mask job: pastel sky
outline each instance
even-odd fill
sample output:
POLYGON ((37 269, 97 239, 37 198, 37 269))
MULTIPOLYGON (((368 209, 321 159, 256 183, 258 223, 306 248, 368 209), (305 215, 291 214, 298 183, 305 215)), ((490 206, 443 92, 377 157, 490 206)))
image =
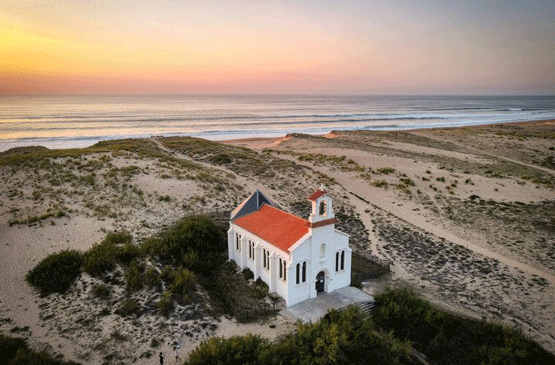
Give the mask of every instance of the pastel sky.
POLYGON ((0 5, 0 93, 286 93, 395 94, 555 94, 555 1, 481 1, 467 0, 439 1, 350 1, 346 0, 260 1, 95 0, 1 0, 0 5))

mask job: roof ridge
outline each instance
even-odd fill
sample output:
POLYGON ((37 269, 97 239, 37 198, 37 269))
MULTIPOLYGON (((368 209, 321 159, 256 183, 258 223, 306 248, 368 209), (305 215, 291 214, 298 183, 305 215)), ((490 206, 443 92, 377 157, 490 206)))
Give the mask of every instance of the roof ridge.
MULTIPOLYGON (((302 218, 292 213, 276 207, 269 205, 268 206, 268 207, 273 208, 280 211, 285 213, 295 218, 302 220, 304 222, 308 222, 308 220, 302 218)), ((266 203, 262 203, 264 204, 260 207, 261 209, 264 205, 268 205, 266 203)))

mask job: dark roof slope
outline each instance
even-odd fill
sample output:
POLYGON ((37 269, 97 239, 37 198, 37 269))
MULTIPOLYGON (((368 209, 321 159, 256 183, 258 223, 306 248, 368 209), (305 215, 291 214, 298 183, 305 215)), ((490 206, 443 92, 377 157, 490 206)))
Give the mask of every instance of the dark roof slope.
POLYGON ((235 220, 246 215, 256 211, 264 204, 275 207, 279 209, 278 205, 273 202, 261 192, 257 189, 254 193, 239 205, 231 214, 230 220, 235 220))

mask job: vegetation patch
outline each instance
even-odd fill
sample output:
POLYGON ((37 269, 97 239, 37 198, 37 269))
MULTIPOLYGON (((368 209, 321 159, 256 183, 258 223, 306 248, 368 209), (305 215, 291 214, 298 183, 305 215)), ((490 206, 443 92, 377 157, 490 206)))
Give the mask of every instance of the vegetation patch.
POLYGON ((39 290, 40 294, 44 296, 55 292, 62 293, 66 291, 80 274, 83 260, 82 254, 75 250, 67 250, 61 252, 49 255, 28 272, 26 279, 29 284, 39 290))
POLYGON ((45 351, 36 351, 30 348, 25 340, 21 338, 7 336, 0 334, 0 358, 3 364, 10 365, 36 364, 39 365, 77 365, 79 363, 64 361, 53 357, 45 351))
POLYGON ((274 311, 264 299, 268 294, 268 287, 261 280, 254 282, 248 280, 243 273, 239 271, 235 263, 227 261, 223 264, 218 272, 209 277, 201 277, 201 282, 204 288, 208 291, 213 302, 213 307, 221 313, 229 314, 235 317, 241 323, 251 322, 267 316, 274 311))
POLYGON ((284 364, 412 364, 419 363, 411 356, 411 346, 406 342, 397 340, 390 334, 376 331, 370 318, 358 309, 353 307, 342 312, 332 311, 323 319, 317 323, 298 324, 295 333, 284 336, 276 342, 269 342, 256 335, 237 336, 227 339, 219 337, 214 337, 202 342, 190 355, 185 364, 190 365, 215 364, 267 364, 271 365, 284 364))
POLYGON ((483 320, 476 320, 462 317, 436 309, 427 302, 420 298, 409 288, 395 290, 389 289, 376 297, 376 311, 373 319, 379 329, 391 333, 402 341, 410 341, 415 349, 425 354, 433 364, 463 365, 472 364, 549 364, 555 363, 555 357, 525 336, 518 330, 483 320))

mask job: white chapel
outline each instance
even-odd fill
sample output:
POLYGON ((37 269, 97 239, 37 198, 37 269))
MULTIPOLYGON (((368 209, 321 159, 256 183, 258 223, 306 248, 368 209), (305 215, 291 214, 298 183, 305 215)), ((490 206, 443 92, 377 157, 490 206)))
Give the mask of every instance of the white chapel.
POLYGON ((269 292, 275 292, 285 300, 287 307, 316 296, 320 293, 333 291, 350 285, 351 275, 351 255, 352 251, 349 247, 349 235, 335 229, 336 219, 334 215, 331 197, 323 185, 317 191, 308 198, 312 203, 312 212, 306 220, 284 211, 261 192, 257 190, 237 207, 231 214, 228 235, 228 250, 229 260, 233 260, 241 269, 248 268, 254 273, 254 279, 261 278, 269 287, 269 292))

